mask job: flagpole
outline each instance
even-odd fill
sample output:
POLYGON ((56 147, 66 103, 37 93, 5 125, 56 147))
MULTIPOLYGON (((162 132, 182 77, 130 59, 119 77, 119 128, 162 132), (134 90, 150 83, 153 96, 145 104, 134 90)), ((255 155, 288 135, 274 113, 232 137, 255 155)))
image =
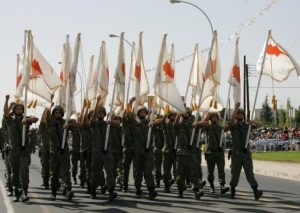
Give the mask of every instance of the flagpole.
POLYGON ((222 147, 223 139, 224 135, 224 131, 226 123, 226 119, 228 112, 228 107, 227 109, 229 102, 231 90, 232 85, 230 83, 229 86, 227 98, 226 104, 225 111, 223 119, 222 128, 223 126, 222 130, 219 144, 219 147, 222 147))
MULTIPOLYGON (((30 52, 26 53, 28 52, 25 53, 29 56, 25 59, 27 59, 26 68, 28 73, 30 73, 27 75, 30 75, 31 69, 31 64, 33 51, 32 44, 32 36, 31 31, 30 29, 27 33, 25 30, 25 34, 27 35, 27 39, 25 45, 29 48, 26 50, 30 52)), ((27 100, 28 90, 28 86, 26 83, 25 88, 25 92, 24 109, 24 118, 26 118, 27 114, 27 100)), ((22 147, 25 147, 26 133, 26 124, 23 124, 22 133, 22 147)), ((29 76, 28 77, 29 79, 29 76)))
MULTIPOLYGON (((261 79, 265 63, 266 55, 266 53, 268 42, 270 38, 271 34, 271 30, 269 30, 268 33, 267 40, 265 45, 265 49, 263 58, 260 72, 259 77, 257 88, 254 101, 252 110, 251 114, 251 118, 249 122, 253 120, 254 116, 254 114, 257 98, 260 85, 261 81, 261 79)), ((249 124, 247 135, 245 146, 246 150, 247 149, 249 141, 250 134, 251 130, 251 125, 249 124)))
MULTIPOLYGON (((112 101, 111 102, 111 106, 109 114, 107 118, 107 121, 111 121, 111 116, 113 109, 113 104, 115 96, 116 80, 115 81, 113 91, 112 101)), ((108 150, 107 149, 109 137, 109 135, 111 124, 108 124, 107 127, 105 140, 104 151, 108 150)))

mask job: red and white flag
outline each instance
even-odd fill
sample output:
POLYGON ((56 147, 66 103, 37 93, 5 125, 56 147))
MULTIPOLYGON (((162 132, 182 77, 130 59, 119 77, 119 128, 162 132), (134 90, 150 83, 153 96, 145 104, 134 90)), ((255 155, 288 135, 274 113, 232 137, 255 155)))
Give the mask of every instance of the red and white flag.
POLYGON ((99 93, 101 96, 101 101, 100 101, 102 105, 105 105, 107 95, 108 95, 109 77, 109 71, 108 58, 107 54, 106 45, 104 41, 102 43, 100 57, 100 74, 98 79, 99 83, 98 87, 99 89, 99 93))
MULTIPOLYGON (((27 83, 28 89, 31 93, 35 94, 49 102, 51 101, 51 95, 56 89, 60 87, 62 83, 57 74, 52 67, 43 56, 35 45, 32 36, 30 32, 29 37, 29 51, 27 56, 30 64, 28 64, 30 67, 28 76, 23 76, 24 72, 19 72, 17 83, 17 92, 19 86, 23 87, 25 82, 27 83)), ((20 97, 20 92, 16 96, 20 97)))
POLYGON ((271 31, 269 31, 269 35, 265 45, 264 46, 262 50, 256 66, 258 72, 262 72, 262 74, 270 76, 273 79, 279 82, 286 80, 289 76, 291 72, 295 71, 298 76, 300 75, 300 69, 297 63, 289 53, 278 43, 274 40, 271 34, 271 31), (264 57, 265 55, 265 59, 264 61, 264 57))
POLYGON ((115 72, 114 76, 115 80, 115 86, 114 84, 115 90, 115 94, 113 94, 113 105, 118 106, 124 106, 125 96, 125 60, 124 41, 124 32, 122 32, 120 36, 120 41, 118 59, 118 63, 115 72))
POLYGON ((131 78, 133 80, 134 86, 135 95, 136 99, 134 107, 134 111, 136 111, 139 105, 144 105, 145 102, 147 102, 149 91, 149 84, 145 70, 143 55, 142 36, 142 32, 140 32, 139 37, 138 47, 134 70, 133 70, 131 78))
POLYGON ((154 83, 154 91, 156 96, 167 104, 174 108, 178 111, 184 113, 186 112, 183 101, 178 90, 174 81, 175 70, 173 68, 169 56, 168 58, 168 53, 166 44, 166 40, 167 34, 165 34, 163 38, 157 66, 156 71, 154 83))
POLYGON ((233 96, 234 104, 235 104, 241 101, 241 93, 240 74, 240 68, 239 57, 239 53, 238 44, 239 38, 237 38, 235 47, 235 51, 234 56, 233 63, 230 74, 229 73, 228 83, 232 86, 233 92, 233 96))

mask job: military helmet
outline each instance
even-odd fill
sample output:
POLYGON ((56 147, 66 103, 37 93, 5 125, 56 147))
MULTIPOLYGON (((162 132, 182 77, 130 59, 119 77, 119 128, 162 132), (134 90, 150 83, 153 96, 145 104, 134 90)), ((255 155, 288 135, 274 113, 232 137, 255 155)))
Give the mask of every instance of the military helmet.
POLYGON ((209 119, 210 121, 213 117, 217 117, 218 121, 219 119, 219 114, 216 112, 210 112, 209 115, 209 119))
POLYGON ((186 114, 187 112, 190 116, 192 113, 192 109, 188 107, 186 107, 186 114))
POLYGON ((167 115, 168 119, 171 115, 175 115, 176 117, 176 113, 173 111, 169 111, 167 115))
POLYGON ((99 107, 98 112, 103 112, 105 115, 106 117, 107 112, 106 114, 106 110, 105 107, 101 107, 103 106, 99 107))
POLYGON ((58 105, 53 108, 51 116, 55 116, 54 115, 56 111, 60 111, 61 115, 62 113, 62 118, 64 115, 64 111, 63 107, 62 107, 58 105))
POLYGON ((144 106, 139 106, 137 110, 137 114, 139 114, 140 111, 145 110, 148 115, 148 111, 146 107, 144 106))
POLYGON ((11 111, 15 112, 15 110, 17 107, 21 107, 23 110, 24 113, 24 105, 22 104, 16 104, 13 106, 13 110, 11 111))

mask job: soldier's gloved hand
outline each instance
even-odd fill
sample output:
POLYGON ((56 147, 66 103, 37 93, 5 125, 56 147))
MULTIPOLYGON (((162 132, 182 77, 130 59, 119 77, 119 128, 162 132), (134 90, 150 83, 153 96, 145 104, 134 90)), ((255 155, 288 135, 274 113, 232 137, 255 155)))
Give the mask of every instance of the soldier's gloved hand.
POLYGON ((62 149, 60 150, 62 154, 64 153, 64 149, 62 149))
POLYGON ((86 159, 86 154, 87 156, 86 151, 84 151, 83 156, 84 159, 86 159))
POLYGON ((21 146, 21 150, 24 151, 25 150, 25 146, 21 146))
POLYGON ((103 150, 103 154, 106 155, 107 154, 107 150, 103 150))
POLYGON ((145 148, 145 152, 148 153, 149 152, 149 148, 145 148))
POLYGON ((39 158, 41 158, 41 154, 42 154, 40 149, 38 153, 39 158))
POLYGON ((242 149, 244 150, 242 150, 244 154, 247 154, 248 152, 249 151, 245 148, 242 149))
POLYGON ((218 152, 222 152, 222 148, 220 147, 218 147, 218 152))
POLYGON ((1 151, 2 159, 5 160, 5 155, 3 150, 1 151))
POLYGON ((192 150, 193 146, 191 145, 189 145, 188 148, 190 150, 192 150))
POLYGON ((208 153, 206 153, 204 155, 206 161, 208 158, 208 153))
POLYGON ((230 160, 232 154, 232 150, 231 149, 228 153, 228 160, 230 160))

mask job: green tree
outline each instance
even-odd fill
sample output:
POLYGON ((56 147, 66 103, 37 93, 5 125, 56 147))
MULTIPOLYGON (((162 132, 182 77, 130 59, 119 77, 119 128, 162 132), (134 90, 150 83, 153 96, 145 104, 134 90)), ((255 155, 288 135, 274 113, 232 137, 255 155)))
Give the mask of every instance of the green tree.
POLYGON ((300 108, 299 106, 295 113, 295 122, 297 127, 300 127, 300 108))
POLYGON ((285 110, 281 109, 279 110, 277 110, 278 122, 278 127, 282 128, 285 127, 286 119, 286 114, 285 110))
POLYGON ((264 102, 262 106, 262 109, 260 113, 260 119, 264 124, 268 124, 270 125, 272 123, 273 119, 273 113, 272 109, 269 104, 268 100, 268 96, 267 94, 264 102))
POLYGON ((291 102, 290 98, 287 99, 286 108, 286 114, 285 118, 286 116, 285 126, 288 127, 291 125, 290 108, 291 110, 291 102))

